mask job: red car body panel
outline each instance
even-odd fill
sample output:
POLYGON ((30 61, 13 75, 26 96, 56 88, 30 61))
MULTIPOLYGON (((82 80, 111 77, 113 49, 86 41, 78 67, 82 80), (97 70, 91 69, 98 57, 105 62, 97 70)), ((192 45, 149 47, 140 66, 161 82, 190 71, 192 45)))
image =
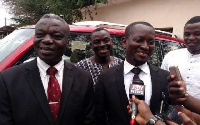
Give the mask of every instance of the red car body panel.
MULTIPOLYGON (((4 70, 14 65, 21 56, 22 58, 22 55, 30 49, 33 45, 34 36, 33 36, 30 38, 20 46, 12 53, 5 59, 0 63, 0 71, 4 70)), ((92 26, 84 26, 70 25, 70 32, 77 32, 81 33, 85 32, 86 33, 90 33, 95 29, 98 27, 92 26)), ((184 41, 180 39, 171 37, 169 36, 160 35, 156 35, 156 39, 167 40, 173 41, 176 42, 183 43, 184 45, 184 41)), ((109 34, 116 35, 124 35, 125 30, 123 29, 107 28, 106 29, 111 33, 109 34)), ((34 25, 29 26, 33 28, 34 28, 34 25)))

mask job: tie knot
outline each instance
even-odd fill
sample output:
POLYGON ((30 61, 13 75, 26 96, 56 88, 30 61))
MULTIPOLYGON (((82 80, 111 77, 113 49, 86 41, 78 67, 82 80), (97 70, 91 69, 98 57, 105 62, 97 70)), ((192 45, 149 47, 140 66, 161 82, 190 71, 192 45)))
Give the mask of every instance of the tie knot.
POLYGON ((55 74, 57 71, 58 70, 54 67, 49 67, 47 70, 47 75, 48 73, 51 77, 52 75, 55 76, 55 74))
POLYGON ((135 67, 130 71, 137 75, 139 75, 139 74, 141 71, 142 70, 138 67, 135 67))

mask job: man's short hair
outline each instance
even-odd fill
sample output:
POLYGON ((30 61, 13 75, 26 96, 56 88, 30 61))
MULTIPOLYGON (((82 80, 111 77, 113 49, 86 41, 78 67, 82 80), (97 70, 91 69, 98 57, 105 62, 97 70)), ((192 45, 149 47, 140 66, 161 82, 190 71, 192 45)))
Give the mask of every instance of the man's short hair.
MULTIPOLYGON (((67 25, 66 26, 66 29, 68 26, 68 32, 67 33, 69 34, 67 34, 69 37, 70 31, 69 27, 66 21, 59 16, 55 14, 46 14, 42 16, 38 22, 43 19, 47 19, 45 18, 51 19, 55 19, 60 21, 64 23, 63 24, 67 25)), ((37 25, 37 24, 36 23, 36 25, 37 25)))
POLYGON ((103 30, 110 34, 109 31, 103 28, 97 28, 94 30, 93 31, 90 36, 90 37, 95 33, 99 31, 102 31, 103 30))
POLYGON ((200 16, 194 16, 196 17, 192 17, 190 20, 189 19, 185 25, 189 24, 198 23, 200 22, 200 16))
POLYGON ((138 24, 141 24, 154 28, 150 23, 141 21, 137 21, 139 22, 134 22, 128 25, 125 30, 125 37, 126 39, 130 36, 131 30, 132 32, 133 26, 134 26, 138 24))
POLYGON ((62 22, 67 24, 66 21, 59 16, 54 14, 46 14, 42 16, 41 19, 48 18, 52 19, 56 19, 62 21, 62 22))

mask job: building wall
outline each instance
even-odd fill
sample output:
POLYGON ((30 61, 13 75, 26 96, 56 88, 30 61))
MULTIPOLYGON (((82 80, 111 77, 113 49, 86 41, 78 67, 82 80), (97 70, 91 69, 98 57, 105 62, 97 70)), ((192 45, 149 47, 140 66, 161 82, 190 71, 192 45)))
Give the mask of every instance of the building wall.
MULTIPOLYGON (((94 19, 93 20, 103 21, 115 23, 125 24, 127 25, 133 22, 138 21, 146 21, 150 23, 156 28, 164 28, 173 27, 173 33, 177 35, 182 38, 183 34, 183 29, 184 25, 191 17, 200 15, 200 0, 125 0, 126 2, 119 3, 123 0, 110 0, 111 4, 104 6, 100 5, 98 9, 93 11, 93 15, 94 19), (97 15, 95 14, 97 11, 97 15)), ((84 20, 91 20, 88 15, 87 15, 84 20)))

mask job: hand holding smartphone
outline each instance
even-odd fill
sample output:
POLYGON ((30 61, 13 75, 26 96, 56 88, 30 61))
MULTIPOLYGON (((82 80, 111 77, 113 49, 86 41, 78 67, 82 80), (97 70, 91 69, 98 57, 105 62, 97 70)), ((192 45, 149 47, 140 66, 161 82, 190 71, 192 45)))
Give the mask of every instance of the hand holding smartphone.
POLYGON ((175 80, 177 81, 182 80, 180 72, 177 66, 171 66, 170 68, 169 66, 170 75, 175 75, 176 76, 175 80))
MULTIPOLYGON (((177 81, 181 81, 182 79, 180 72, 177 66, 171 66, 170 68, 169 66, 170 75, 175 75, 175 79, 173 80, 177 81)), ((182 86, 180 86, 184 88, 184 93, 183 90, 181 94, 180 92, 180 94, 185 96, 186 94, 186 88, 183 82, 182 81, 182 86)), ((184 98, 178 98, 177 100, 178 102, 182 102, 186 100, 186 97, 182 97, 184 98)))
POLYGON ((164 103, 163 110, 163 114, 162 114, 165 119, 165 120, 169 120, 174 122, 178 124, 179 125, 181 125, 182 122, 179 117, 178 114, 179 111, 174 108, 173 106, 166 103, 164 103))

